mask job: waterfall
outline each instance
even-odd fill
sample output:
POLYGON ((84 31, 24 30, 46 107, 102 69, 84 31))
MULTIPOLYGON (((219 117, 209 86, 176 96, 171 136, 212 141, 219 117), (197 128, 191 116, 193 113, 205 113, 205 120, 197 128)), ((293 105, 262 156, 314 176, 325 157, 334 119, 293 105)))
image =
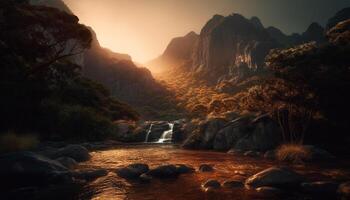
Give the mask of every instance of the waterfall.
POLYGON ((169 125, 170 129, 166 131, 165 130, 160 138, 159 137, 158 143, 167 143, 172 141, 173 131, 174 125, 173 123, 169 123, 169 125))
POLYGON ((153 125, 154 124, 151 124, 148 130, 146 135, 145 142, 146 144, 148 142, 149 136, 151 132, 153 125))

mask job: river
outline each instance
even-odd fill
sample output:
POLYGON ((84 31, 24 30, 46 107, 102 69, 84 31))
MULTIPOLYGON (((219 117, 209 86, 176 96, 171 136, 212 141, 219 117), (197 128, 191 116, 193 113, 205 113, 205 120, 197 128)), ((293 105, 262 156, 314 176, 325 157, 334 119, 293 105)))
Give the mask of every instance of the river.
MULTIPOLYGON (((201 188, 201 183, 209 179, 215 179, 221 182, 231 179, 240 180, 245 180, 245 178, 271 166, 283 165, 263 158, 254 158, 242 156, 235 156, 225 153, 206 151, 192 151, 180 149, 175 145, 152 145, 122 145, 113 149, 101 151, 92 152, 92 157, 90 161, 80 164, 79 168, 100 168, 107 169, 111 172, 106 176, 100 178, 88 184, 80 196, 81 199, 114 199, 143 200, 155 200, 153 199, 166 200, 229 199, 235 200, 248 199, 279 199, 283 197, 267 197, 256 192, 245 188, 229 189, 220 189, 213 193, 206 193, 201 188), (126 166, 133 163, 143 163, 147 164, 152 168, 160 165, 169 164, 184 164, 189 165, 195 168, 197 172, 190 174, 184 174, 175 179, 154 179, 149 183, 143 183, 135 181, 127 181, 119 177, 114 173, 115 169, 126 166), (212 172, 199 172, 198 167, 202 164, 208 164, 213 165, 215 170, 212 172)), ((321 166, 317 165, 298 165, 288 166, 301 173, 311 181, 325 181, 334 180, 341 181, 350 178, 349 165, 332 163, 326 163, 321 166), (337 166, 343 166, 339 169, 337 166)), ((290 192, 282 199, 300 199, 301 194, 290 192)))

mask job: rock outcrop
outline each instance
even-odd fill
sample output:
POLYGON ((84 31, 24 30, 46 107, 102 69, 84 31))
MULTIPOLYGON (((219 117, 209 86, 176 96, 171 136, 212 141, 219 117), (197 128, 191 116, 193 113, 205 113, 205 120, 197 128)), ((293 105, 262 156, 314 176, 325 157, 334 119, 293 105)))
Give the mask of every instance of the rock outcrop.
POLYGON ((200 34, 198 43, 194 51, 193 58, 193 66, 192 70, 209 80, 215 81, 226 75, 237 75, 241 68, 247 69, 254 71, 259 70, 261 66, 263 66, 264 59, 271 48, 278 47, 278 44, 273 40, 257 18, 250 20, 238 14, 233 14, 227 17, 216 15, 205 25, 200 34))
POLYGON ((350 7, 346 8, 345 8, 336 13, 335 16, 334 16, 328 20, 328 22, 326 26, 326 31, 330 30, 332 28, 340 22, 344 21, 348 19, 350 19, 350 7))
POLYGON ((229 122, 223 119, 214 119, 208 120, 202 123, 185 142, 183 146, 184 148, 195 149, 212 149, 220 151, 236 150, 243 151, 265 151, 276 148, 282 141, 280 128, 277 123, 272 120, 268 115, 264 115, 259 117, 247 116, 239 117, 229 122))

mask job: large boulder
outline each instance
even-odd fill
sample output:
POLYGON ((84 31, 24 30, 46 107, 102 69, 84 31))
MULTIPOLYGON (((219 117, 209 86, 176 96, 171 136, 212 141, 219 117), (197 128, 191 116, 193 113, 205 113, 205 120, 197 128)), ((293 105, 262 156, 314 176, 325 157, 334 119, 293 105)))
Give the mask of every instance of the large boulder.
POLYGON ((227 122, 225 119, 219 118, 212 118, 214 119, 210 119, 201 124, 199 128, 199 133, 200 147, 204 149, 211 149, 213 148, 213 144, 216 136, 219 131, 220 130, 224 127, 227 122))
POLYGON ((239 140, 237 142, 233 148, 247 151, 251 150, 258 151, 265 151, 270 150, 278 146, 282 141, 281 136, 281 132, 280 128, 277 123, 272 120, 269 116, 266 115, 258 117, 252 121, 252 127, 251 131, 239 140))
POLYGON ((256 174, 248 178, 245 183, 248 186, 256 188, 261 187, 267 186, 276 187, 297 187, 303 180, 302 176, 295 172, 287 168, 271 167, 256 174))
POLYGON ((69 145, 67 146, 59 149, 51 155, 50 154, 50 158, 54 158, 55 159, 62 157, 68 157, 72 158, 78 162, 83 162, 89 160, 91 156, 90 155, 88 150, 84 147, 80 145, 69 145))
POLYGON ((272 149, 276 147, 280 144, 281 140, 281 133, 280 128, 277 123, 272 120, 268 115, 264 115, 254 118, 250 116, 241 117, 234 120, 228 123, 224 128, 219 131, 215 137, 213 147, 215 150, 219 150, 226 151, 232 148, 241 150, 246 151, 266 151, 272 149))
POLYGON ((225 127, 219 131, 215 137, 213 148, 216 150, 228 150, 235 145, 238 141, 239 140, 246 135, 249 129, 249 122, 248 118, 241 117, 232 121, 225 125, 225 127))
POLYGON ((52 184, 66 182, 71 181, 71 178, 68 169, 62 165, 58 162, 47 158, 37 154, 30 152, 18 152, 14 153, 11 153, 0 156, 0 175, 2 184, 2 187, 9 188, 29 186, 43 186, 47 184, 52 184))

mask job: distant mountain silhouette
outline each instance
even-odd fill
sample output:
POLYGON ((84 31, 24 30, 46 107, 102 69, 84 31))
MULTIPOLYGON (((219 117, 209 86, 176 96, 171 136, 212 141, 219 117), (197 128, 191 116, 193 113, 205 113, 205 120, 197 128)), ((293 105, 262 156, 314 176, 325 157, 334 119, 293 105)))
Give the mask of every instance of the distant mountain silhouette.
POLYGON ((165 51, 161 56, 149 63, 152 68, 167 70, 177 67, 181 67, 188 72, 194 74, 211 83, 215 83, 221 80, 234 78, 240 81, 250 74, 259 73, 264 67, 265 57, 271 49, 292 46, 312 41, 320 43, 325 41, 324 28, 316 23, 312 23, 304 33, 298 34, 287 35, 277 28, 273 27, 265 28, 258 17, 254 17, 248 19, 238 14, 233 14, 226 17, 219 15, 213 16, 202 29, 200 35, 190 34, 186 36, 173 39, 170 43, 165 51))

